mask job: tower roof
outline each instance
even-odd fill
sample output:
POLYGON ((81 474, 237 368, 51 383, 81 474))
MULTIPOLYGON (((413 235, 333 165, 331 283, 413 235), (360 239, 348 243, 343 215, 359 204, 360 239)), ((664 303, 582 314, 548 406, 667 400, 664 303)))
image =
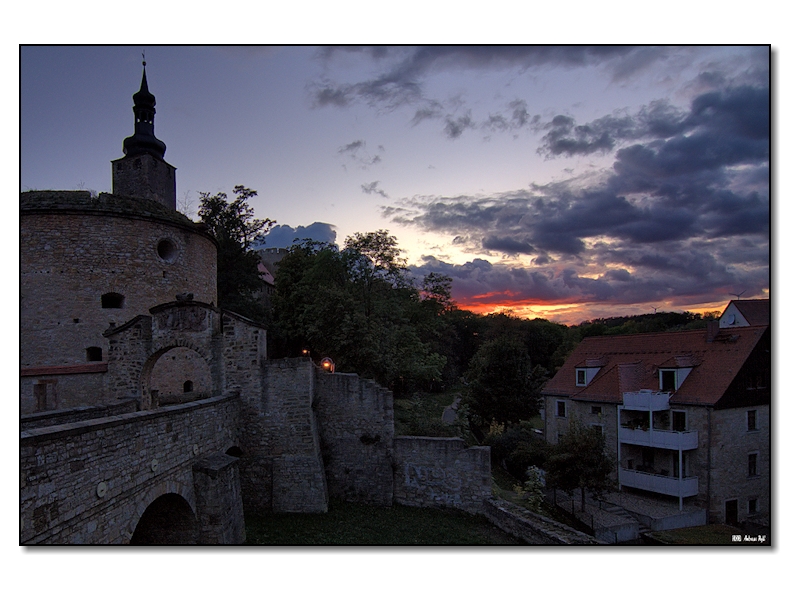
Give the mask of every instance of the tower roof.
POLYGON ((133 109, 135 121, 134 135, 126 138, 123 143, 123 151, 126 156, 134 156, 144 154, 149 154, 163 161, 166 145, 154 136, 155 97, 148 89, 147 77, 145 67, 147 63, 143 62, 143 71, 140 90, 133 95, 134 104, 133 109))

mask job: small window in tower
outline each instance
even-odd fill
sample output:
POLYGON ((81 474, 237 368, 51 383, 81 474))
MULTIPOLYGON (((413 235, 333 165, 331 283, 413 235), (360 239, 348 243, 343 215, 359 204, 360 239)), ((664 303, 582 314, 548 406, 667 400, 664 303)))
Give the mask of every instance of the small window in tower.
POLYGON ((173 262, 176 258, 178 254, 178 250, 175 244, 170 239, 161 239, 157 246, 157 253, 160 259, 166 262, 173 262))
POLYGON ((90 362, 98 361, 102 361, 102 351, 101 347, 88 347, 86 350, 87 361, 90 362))
POLYGON ((118 293, 111 292, 102 295, 101 302, 102 308, 123 308, 124 296, 118 293))
POLYGON ((193 391, 193 382, 190 380, 188 380, 184 382, 183 387, 183 392, 185 393, 189 393, 193 391))

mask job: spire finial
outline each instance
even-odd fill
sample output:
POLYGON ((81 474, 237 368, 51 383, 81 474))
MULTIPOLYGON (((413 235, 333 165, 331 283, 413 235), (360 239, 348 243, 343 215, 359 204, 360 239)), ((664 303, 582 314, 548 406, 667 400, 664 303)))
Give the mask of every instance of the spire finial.
POLYGON ((144 68, 146 66, 145 55, 145 51, 143 51, 142 54, 142 64, 144 68))

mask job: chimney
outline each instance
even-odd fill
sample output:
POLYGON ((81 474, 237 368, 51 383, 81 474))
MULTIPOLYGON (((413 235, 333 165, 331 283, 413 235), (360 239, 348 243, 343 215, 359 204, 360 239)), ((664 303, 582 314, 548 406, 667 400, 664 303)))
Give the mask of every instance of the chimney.
POLYGON ((707 324, 706 342, 710 343, 714 341, 714 340, 718 334, 719 330, 719 322, 716 320, 710 320, 707 324))

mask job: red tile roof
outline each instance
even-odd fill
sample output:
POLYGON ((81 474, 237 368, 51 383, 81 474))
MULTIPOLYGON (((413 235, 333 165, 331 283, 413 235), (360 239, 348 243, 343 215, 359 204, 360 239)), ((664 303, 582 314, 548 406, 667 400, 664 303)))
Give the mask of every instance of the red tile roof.
POLYGON ((577 400, 622 403, 622 393, 644 389, 659 390, 659 368, 694 367, 672 397, 672 403, 713 405, 721 398, 766 330, 767 326, 720 329, 714 341, 708 342, 706 330, 592 337, 584 339, 571 354, 555 376, 544 385, 543 394, 565 396, 577 400), (585 366, 587 359, 605 359, 606 363, 586 387, 577 386, 575 368, 585 366))
POLYGON ((760 300, 735 300, 730 303, 735 305, 743 316, 751 326, 769 325, 770 321, 770 299, 762 299, 760 300))

